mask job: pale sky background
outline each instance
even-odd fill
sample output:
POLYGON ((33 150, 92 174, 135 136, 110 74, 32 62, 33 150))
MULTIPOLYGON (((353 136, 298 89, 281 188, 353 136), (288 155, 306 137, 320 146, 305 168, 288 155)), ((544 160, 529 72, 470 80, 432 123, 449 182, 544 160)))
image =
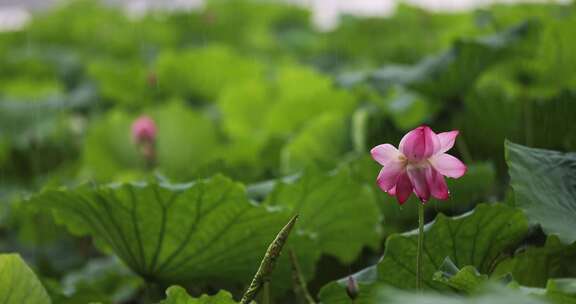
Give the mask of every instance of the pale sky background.
MULTIPOLYGON (((329 30, 335 27, 338 22, 339 15, 343 13, 364 16, 386 16, 393 13, 397 3, 401 1, 423 7, 433 11, 453 11, 466 10, 498 3, 531 2, 555 2, 568 3, 572 0, 286 0, 286 1, 309 7, 313 12, 312 18, 317 27, 324 30, 329 30)), ((30 18, 30 10, 47 8, 59 0, 0 0, 0 31, 16 30, 24 25, 30 18)), ((204 0, 105 0, 105 1, 123 6, 129 14, 137 16, 150 8, 177 9, 194 9, 202 6, 204 0)))

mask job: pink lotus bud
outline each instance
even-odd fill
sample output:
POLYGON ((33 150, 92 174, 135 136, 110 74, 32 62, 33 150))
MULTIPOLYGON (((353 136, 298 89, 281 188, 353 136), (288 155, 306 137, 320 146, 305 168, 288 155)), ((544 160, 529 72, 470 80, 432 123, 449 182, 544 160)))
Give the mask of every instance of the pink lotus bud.
POLYGON ((347 280, 346 287, 346 291, 348 296, 351 300, 355 300, 358 297, 359 293, 359 287, 357 283, 355 278, 353 276, 349 276, 347 280))
POLYGON ((141 116, 133 122, 132 127, 132 136, 133 140, 137 143, 141 143, 146 142, 151 143, 155 142, 157 132, 157 128, 155 122, 150 117, 146 116, 141 116))
POLYGON ((155 144, 157 129, 155 122, 151 118, 147 116, 141 116, 133 122, 132 127, 132 136, 133 140, 138 146, 141 154, 145 160, 147 168, 151 169, 155 166, 156 158, 156 149, 155 144))

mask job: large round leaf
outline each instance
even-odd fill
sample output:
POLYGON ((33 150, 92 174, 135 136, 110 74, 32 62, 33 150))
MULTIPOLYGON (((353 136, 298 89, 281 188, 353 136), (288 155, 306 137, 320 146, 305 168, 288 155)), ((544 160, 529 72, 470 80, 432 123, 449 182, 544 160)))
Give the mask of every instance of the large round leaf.
POLYGON ((548 235, 557 235, 564 243, 571 243, 576 241, 576 153, 563 153, 555 151, 531 148, 512 143, 506 141, 506 157, 511 178, 511 184, 515 191, 516 205, 525 210, 530 220, 538 222, 548 235))
MULTIPOLYGON (((528 223, 521 211, 501 204, 491 205, 477 205, 475 210, 463 216, 450 218, 440 214, 433 223, 428 224, 425 231, 424 244, 423 275, 424 287, 428 289, 446 290, 446 286, 433 280, 433 274, 439 269, 446 257, 450 257, 459 268, 470 264, 483 273, 490 273, 493 266, 500 256, 501 252, 514 246, 528 233, 528 223)), ((391 235, 387 240, 385 254, 375 268, 370 268, 372 276, 367 276, 365 272, 357 273, 358 280, 364 284, 364 292, 372 294, 371 288, 379 283, 407 289, 415 288, 416 280, 416 266, 417 236, 415 232, 391 235)), ((320 296, 322 300, 341 301, 346 298, 346 293, 344 288, 345 280, 330 283, 321 290, 320 296)))
POLYGON ((18 254, 2 254, 0 257, 0 302, 8 304, 50 304, 51 301, 43 286, 32 271, 21 258, 18 254))
POLYGON ((551 278, 559 278, 576 277, 576 266, 572 261, 576 260, 576 243, 571 245, 563 245, 556 236, 550 236, 543 247, 529 247, 504 260, 498 264, 494 272, 496 274, 502 275, 507 274, 512 274, 514 280, 523 285, 535 287, 544 287, 551 278))
POLYGON ((233 304, 237 303, 232 297, 230 293, 224 290, 220 290, 217 294, 211 296, 205 294, 197 298, 193 298, 187 293, 185 289, 179 286, 172 286, 166 290, 167 298, 158 304, 233 304))
POLYGON ((278 184, 272 193, 267 197, 266 204, 273 206, 288 206, 300 215, 297 231, 310 236, 315 240, 320 251, 335 256, 345 262, 350 262, 354 260, 364 246, 377 247, 380 239, 380 226, 381 216, 370 190, 367 186, 352 180, 349 169, 343 168, 334 173, 327 174, 318 170, 308 170, 296 182, 278 184))
POLYGON ((110 249, 124 261, 132 270, 148 280, 165 282, 200 281, 217 278, 226 281, 239 281, 246 282, 254 271, 269 242, 290 216, 279 208, 272 210, 249 202, 242 186, 223 177, 217 176, 210 179, 179 186, 155 184, 127 184, 104 186, 84 186, 69 190, 48 190, 34 197, 32 203, 53 210, 55 217, 73 232, 80 234, 90 234, 101 247, 110 249))

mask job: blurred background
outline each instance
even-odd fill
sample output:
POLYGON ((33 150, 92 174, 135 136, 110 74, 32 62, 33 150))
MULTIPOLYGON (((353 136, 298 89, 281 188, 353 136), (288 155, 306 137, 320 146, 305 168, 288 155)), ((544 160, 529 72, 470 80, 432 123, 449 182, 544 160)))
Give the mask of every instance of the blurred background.
MULTIPOLYGON (((0 0, 0 251, 21 251, 52 291, 70 296, 89 292, 103 302, 128 302, 137 300, 142 282, 112 258, 103 257, 86 238, 73 237, 48 216, 33 214, 21 206, 23 197, 47 187, 143 180, 186 182, 220 173, 245 184, 251 200, 263 201, 276 180, 294 177, 312 168, 326 173, 343 166, 349 169, 352 181, 372 190, 384 220, 379 222, 385 235, 414 228, 413 201, 401 208, 373 185, 379 167, 367 155, 371 147, 381 143, 397 144, 405 132, 426 122, 437 132, 458 129, 462 132, 453 153, 469 165, 467 176, 449 183, 453 195, 448 203, 432 204, 430 219, 437 211, 457 215, 484 201, 510 201, 503 147, 505 138, 530 146, 566 151, 576 150, 576 8, 570 1, 519 3, 515 1, 462 0, 362 1, 299 0, 282 2, 246 0, 79 1, 0 0), (153 119, 158 128, 153 165, 131 136, 131 124, 143 114, 153 119)), ((327 282, 374 262, 381 252, 382 241, 346 263, 324 255, 310 288, 315 292, 327 282)))
MULTIPOLYGON (((389 16, 394 13, 400 3, 416 6, 431 11, 465 11, 489 6, 494 4, 526 2, 569 3, 570 0, 454 0, 363 0, 352 1, 332 0, 287 0, 281 2, 300 6, 310 10, 313 23, 318 29, 329 30, 337 26, 340 15, 345 14, 360 16, 389 16)), ((49 8, 63 1, 59 0, 2 0, 0 4, 0 23, 4 29, 14 29, 19 28, 28 21, 31 16, 31 11, 49 8)), ((129 13, 140 14, 151 9, 178 10, 199 9, 204 6, 206 1, 201 0, 101 0, 105 3, 118 6, 129 13)))

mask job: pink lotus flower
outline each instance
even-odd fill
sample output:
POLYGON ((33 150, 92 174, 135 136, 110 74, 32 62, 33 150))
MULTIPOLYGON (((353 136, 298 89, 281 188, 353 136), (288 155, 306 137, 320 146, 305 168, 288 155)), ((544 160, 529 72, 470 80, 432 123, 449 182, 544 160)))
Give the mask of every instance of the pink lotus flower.
POLYGON ((406 134, 401 140, 398 149, 389 144, 378 145, 371 150, 372 158, 383 166, 377 178, 377 183, 382 190, 397 198, 398 202, 403 205, 413 191, 422 202, 427 202, 431 196, 441 200, 449 199, 449 192, 444 177, 459 178, 465 174, 467 167, 455 157, 446 153, 454 144, 459 131, 453 131, 436 134, 427 126, 420 126, 406 134))
POLYGON ((154 142, 156 138, 157 130, 154 120, 147 116, 142 116, 133 122, 132 127, 132 136, 133 140, 137 143, 149 142, 150 143, 154 142))
POLYGON ((132 137, 134 142, 138 147, 140 153, 146 162, 147 168, 151 169, 155 166, 156 160, 156 144, 157 128, 155 123, 153 119, 147 116, 141 116, 133 122, 132 127, 132 137))

